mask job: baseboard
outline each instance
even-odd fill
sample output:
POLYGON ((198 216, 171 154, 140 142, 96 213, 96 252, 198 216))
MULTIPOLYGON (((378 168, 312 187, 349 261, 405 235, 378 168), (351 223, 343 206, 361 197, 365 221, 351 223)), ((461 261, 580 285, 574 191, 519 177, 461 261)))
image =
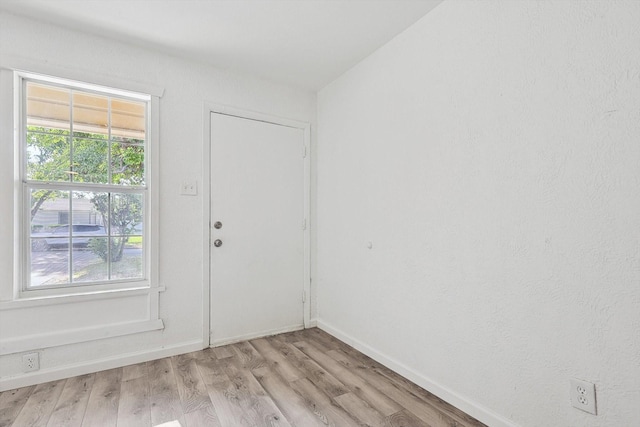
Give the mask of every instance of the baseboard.
POLYGON ((0 379, 0 391, 4 391, 71 377, 134 364, 201 350, 202 348, 202 340, 196 340, 157 349, 114 356, 82 363, 42 370, 36 372, 0 379))
POLYGON ((317 327, 322 330, 346 343, 390 369, 408 379, 433 394, 482 422, 492 427, 520 427, 511 421, 493 412, 487 408, 469 399, 464 397, 444 386, 411 369, 402 363, 390 357, 334 327, 321 319, 317 319, 317 327))
POLYGON ((215 347, 250 340, 274 335, 284 333, 296 331, 304 329, 304 325, 300 324, 301 325, 295 325, 283 328, 271 329, 239 336, 219 339, 217 340, 211 340, 211 347, 215 347))
POLYGON ((318 322, 317 318, 314 318, 310 319, 306 328, 310 328, 317 327, 318 323, 318 322))

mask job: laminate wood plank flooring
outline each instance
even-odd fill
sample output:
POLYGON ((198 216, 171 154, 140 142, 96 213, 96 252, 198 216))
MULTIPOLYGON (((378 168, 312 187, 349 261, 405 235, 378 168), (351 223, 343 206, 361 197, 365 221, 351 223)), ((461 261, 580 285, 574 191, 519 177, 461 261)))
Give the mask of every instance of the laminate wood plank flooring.
POLYGON ((82 424, 83 427, 116 427, 120 397, 122 377, 122 368, 118 368, 95 373, 94 383, 90 394, 82 424))
POLYGON ((241 426, 246 425, 245 420, 246 418, 231 388, 231 382, 225 373, 221 373, 217 374, 213 373, 204 376, 204 383, 208 391, 212 406, 220 426, 225 427, 231 427, 235 425, 241 426))
POLYGON ((149 400, 149 387, 148 376, 136 378, 121 382, 121 392, 118 410, 117 427, 124 427, 151 426, 151 414, 149 400))
POLYGON ((443 427, 458 426, 457 422, 442 411, 437 410, 427 402, 422 401, 418 397, 407 391, 386 380, 377 373, 365 366, 358 364, 351 356, 336 350, 332 350, 326 353, 334 358, 348 368, 352 370, 370 384, 404 407, 428 425, 434 427, 443 427))
POLYGON ((304 399, 293 390, 284 379, 280 377, 277 373, 270 369, 263 367, 253 371, 253 374, 279 407, 292 426, 319 427, 326 425, 323 420, 317 417, 305 404, 304 399))
POLYGON ((304 377, 309 379, 319 388, 331 397, 337 397, 350 391, 336 378, 324 369, 317 363, 291 344, 281 341, 276 337, 272 337, 271 341, 276 349, 286 357, 299 371, 303 372, 304 377))
MULTIPOLYGON (((18 410, 22 408, 35 388, 37 386, 34 385, 25 387, 11 390, 0 394, 0 409, 5 410, 9 409, 18 410)), ((8 413, 8 411, 3 413, 8 413)))
POLYGON ((154 426, 174 420, 184 424, 182 405, 179 395, 177 382, 170 358, 166 358, 153 361, 148 363, 151 422, 154 426))
POLYGON ((347 387, 351 391, 363 400, 367 402, 385 416, 391 415, 402 410, 402 406, 397 403, 376 389, 371 387, 366 381, 316 347, 310 341, 301 341, 294 344, 294 345, 316 362, 342 381, 347 387))
MULTIPOLYGON (((222 382, 213 382, 220 395, 214 398, 214 408, 219 409, 232 407, 232 411, 237 414, 236 417, 227 417, 224 422, 230 426, 241 425, 259 426, 263 425, 285 427, 290 427, 291 425, 275 403, 271 396, 267 394, 254 375, 245 370, 239 370, 233 362, 225 360, 219 367, 224 376, 222 382), (225 403, 220 404, 223 398, 225 403), (242 423, 237 423, 239 418, 242 423)), ((228 412, 221 409, 219 412, 228 412)))
MULTIPOLYGON (((222 427, 218 417, 213 406, 209 406, 183 415, 186 423, 186 427, 197 427, 201 426, 212 427, 222 427)), ((185 427, 183 424, 179 427, 185 427)))
POLYGON ((205 408, 211 405, 211 401, 201 375, 197 367, 198 355, 191 354, 176 356, 171 358, 173 368, 178 386, 178 390, 184 413, 188 413, 197 410, 205 408))
POLYGON ((325 422, 327 426, 350 427, 357 427, 361 425, 356 419, 349 414, 333 399, 321 391, 310 381, 306 377, 291 383, 291 387, 302 396, 306 404, 312 411, 315 415, 325 422))
POLYGON ((11 426, 18 415, 26 403, 36 386, 30 386, 8 391, 0 394, 0 427, 11 426))
POLYGON ((70 378, 66 381, 65 386, 49 419, 47 425, 52 426, 80 427, 82 423, 95 378, 95 374, 90 374, 70 378))
POLYGON ((299 370, 280 352, 273 347, 273 339, 260 338, 250 342, 265 359, 270 369, 276 372, 286 382, 294 381, 305 376, 300 370, 299 370))
POLYGON ((32 427, 36 426, 67 427, 77 426, 88 427, 288 427, 481 427, 485 425, 337 339, 316 328, 312 328, 157 360, 0 393, 0 427, 32 427))
POLYGON ((36 386, 19 414, 13 423, 15 427, 24 426, 31 426, 35 427, 42 426, 46 426, 67 380, 61 380, 40 384, 36 386))

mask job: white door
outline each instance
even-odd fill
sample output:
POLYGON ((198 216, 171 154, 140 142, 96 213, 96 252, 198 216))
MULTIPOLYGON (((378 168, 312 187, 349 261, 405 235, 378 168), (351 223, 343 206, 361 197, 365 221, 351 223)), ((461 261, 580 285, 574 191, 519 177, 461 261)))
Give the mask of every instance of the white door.
POLYGON ((210 322, 210 342, 212 346, 274 333, 303 328, 304 250, 304 145, 304 129, 211 112, 211 197, 210 322))

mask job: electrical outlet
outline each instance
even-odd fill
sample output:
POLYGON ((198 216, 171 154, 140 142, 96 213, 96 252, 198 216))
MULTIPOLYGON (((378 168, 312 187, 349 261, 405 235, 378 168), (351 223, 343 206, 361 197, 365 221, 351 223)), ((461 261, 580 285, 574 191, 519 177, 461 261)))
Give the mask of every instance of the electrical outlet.
POLYGON ((39 370, 39 353, 30 353, 22 356, 22 364, 23 372, 30 372, 39 370))
POLYGON ((197 195, 197 181, 183 181, 181 185, 181 194, 184 195, 197 195))
POLYGON ((596 415, 596 398, 595 385, 589 382, 573 378, 574 379, 570 379, 570 394, 572 406, 583 411, 596 415))

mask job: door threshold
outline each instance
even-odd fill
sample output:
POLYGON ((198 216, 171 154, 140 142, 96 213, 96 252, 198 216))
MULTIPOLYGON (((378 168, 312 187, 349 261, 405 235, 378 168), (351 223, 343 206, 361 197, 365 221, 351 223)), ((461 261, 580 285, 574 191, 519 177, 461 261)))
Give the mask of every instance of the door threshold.
POLYGON ((283 333, 292 332, 304 329, 304 324, 300 324, 281 328, 266 330, 262 331, 243 335, 234 337, 224 338, 216 340, 210 340, 210 348, 217 347, 227 345, 250 340, 260 338, 271 336, 283 333))

